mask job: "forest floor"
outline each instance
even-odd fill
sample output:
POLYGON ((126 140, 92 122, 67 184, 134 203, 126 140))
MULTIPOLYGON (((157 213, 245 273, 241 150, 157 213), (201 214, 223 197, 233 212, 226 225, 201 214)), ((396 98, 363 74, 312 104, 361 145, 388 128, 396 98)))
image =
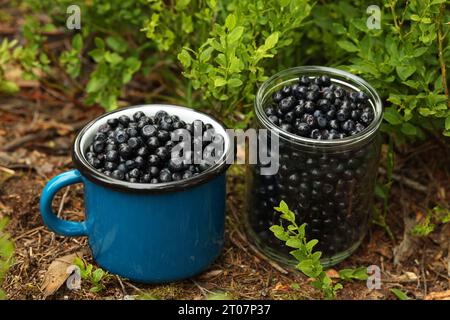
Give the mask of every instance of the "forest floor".
MULTIPOLYGON (((51 263, 74 253, 82 253, 85 260, 95 265, 89 252, 86 238, 72 238, 55 235, 43 225, 38 208, 40 193, 46 182, 54 175, 73 168, 70 155, 72 142, 77 131, 85 123, 103 112, 101 108, 83 106, 68 99, 54 90, 37 85, 30 87, 14 98, 0 97, 0 218, 7 215, 10 219, 7 229, 16 246, 14 262, 3 285, 9 299, 113 299, 136 298, 177 299, 205 299, 215 293, 222 292, 235 299, 320 299, 320 293, 308 284, 310 280, 293 269, 278 265, 265 258, 248 242, 243 229, 243 167, 235 165, 229 170, 228 181, 225 247, 216 262, 207 270, 195 278, 175 283, 162 285, 145 285, 131 282, 114 276, 105 281, 103 290, 97 293, 90 292, 91 284, 85 281, 79 290, 70 290, 64 285, 49 286, 43 282, 46 277, 67 277, 63 271, 49 267, 51 263)), ((387 217, 387 222, 395 238, 390 238, 384 229, 374 224, 359 249, 349 258, 328 272, 332 277, 340 268, 378 265, 382 272, 382 284, 380 289, 369 290, 365 281, 347 282, 338 295, 338 299, 396 299, 390 289, 397 288, 407 293, 409 297, 419 299, 450 298, 449 225, 440 226, 428 237, 420 238, 409 236, 409 226, 424 217, 426 209, 437 203, 448 203, 450 193, 449 146, 436 139, 430 139, 403 150, 396 150, 395 173, 387 217)), ((83 219, 83 196, 82 185, 65 188, 55 197, 54 210, 63 217, 78 220, 83 219)), ((379 181, 384 180, 382 158, 379 181)), ((382 207, 381 200, 376 206, 382 207)))

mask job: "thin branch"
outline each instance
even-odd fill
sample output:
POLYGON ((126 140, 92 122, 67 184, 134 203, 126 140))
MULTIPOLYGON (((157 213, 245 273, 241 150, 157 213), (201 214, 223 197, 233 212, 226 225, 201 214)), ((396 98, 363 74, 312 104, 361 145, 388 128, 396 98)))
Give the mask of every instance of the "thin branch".
POLYGON ((449 110, 450 108, 449 90, 448 87, 446 77, 446 67, 444 59, 443 50, 443 42, 444 38, 442 28, 442 21, 445 10, 445 4, 441 4, 440 11, 437 22, 436 21, 437 26, 437 30, 438 52, 439 60, 441 71, 442 83, 444 90, 444 92, 447 98, 447 103, 449 110))

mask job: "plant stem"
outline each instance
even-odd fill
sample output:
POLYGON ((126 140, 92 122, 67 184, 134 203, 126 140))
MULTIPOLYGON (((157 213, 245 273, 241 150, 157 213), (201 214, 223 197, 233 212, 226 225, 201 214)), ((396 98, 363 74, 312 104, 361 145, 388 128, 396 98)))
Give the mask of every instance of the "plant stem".
POLYGON ((442 30, 442 21, 445 10, 445 4, 441 4, 440 11, 437 22, 436 21, 437 27, 437 32, 438 50, 438 54, 441 71, 442 83, 444 90, 444 92, 447 98, 447 103, 449 110, 450 108, 449 91, 448 89, 446 77, 446 67, 443 54, 443 38, 444 38, 442 30))

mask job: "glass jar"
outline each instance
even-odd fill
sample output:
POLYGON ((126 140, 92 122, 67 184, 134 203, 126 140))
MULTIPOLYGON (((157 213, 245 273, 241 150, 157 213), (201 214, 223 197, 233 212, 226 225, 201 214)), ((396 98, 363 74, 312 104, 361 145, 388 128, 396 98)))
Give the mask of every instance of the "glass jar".
POLYGON ((322 263, 326 266, 331 266, 343 260, 353 253, 362 241, 370 224, 372 204, 381 144, 378 131, 382 118, 382 103, 376 91, 364 80, 347 72, 327 67, 307 66, 285 70, 271 77, 259 89, 256 98, 254 128, 269 130, 268 146, 277 135, 279 143, 279 164, 278 173, 271 175, 261 175, 262 165, 247 165, 246 194, 246 227, 249 238, 260 250, 273 259, 286 264, 295 264, 294 260, 285 244, 274 236, 269 229, 272 224, 280 224, 280 214, 273 209, 283 199, 295 214, 298 223, 307 223, 306 234, 307 239, 318 239, 319 243, 314 249, 322 251, 322 263), (332 82, 350 91, 362 91, 368 96, 370 105, 373 109, 374 119, 365 130, 355 135, 335 140, 317 140, 303 137, 287 132, 270 122, 264 110, 270 103, 273 92, 296 81, 304 75, 311 77, 326 75, 330 77, 332 82))

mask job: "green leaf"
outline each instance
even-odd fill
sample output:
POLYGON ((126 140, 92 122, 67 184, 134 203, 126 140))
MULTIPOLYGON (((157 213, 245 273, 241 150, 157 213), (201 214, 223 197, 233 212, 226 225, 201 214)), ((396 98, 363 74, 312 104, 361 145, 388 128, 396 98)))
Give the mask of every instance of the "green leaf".
POLYGON ((308 241, 306 245, 306 247, 308 251, 312 251, 313 247, 319 242, 317 239, 313 239, 309 241, 308 241))
POLYGON ((92 281, 95 283, 97 283, 101 281, 105 274, 104 270, 100 269, 102 268, 97 268, 92 274, 92 281))
POLYGON ((233 44, 238 41, 241 37, 244 31, 244 27, 240 26, 238 26, 229 33, 227 37, 227 40, 229 44, 233 44))
POLYGON ((445 123, 445 130, 450 130, 450 116, 449 114, 446 118, 445 123))
POLYGON ((191 64, 191 57, 187 50, 183 49, 177 56, 178 60, 179 60, 185 69, 189 67, 191 64))
POLYGON ((392 108, 389 108, 384 111, 384 119, 388 122, 393 125, 398 125, 402 123, 403 121, 403 119, 396 109, 392 108))
POLYGON ((79 34, 79 33, 75 35, 72 40, 72 48, 76 50, 78 52, 82 51, 83 41, 81 34, 79 34))
POLYGON ((405 134, 410 136, 414 136, 417 135, 417 128, 413 125, 411 123, 405 122, 402 124, 401 131, 405 134))
POLYGON ((103 40, 101 38, 97 37, 94 40, 96 47, 100 49, 105 49, 105 44, 103 40))
POLYGON ((341 41, 337 41, 338 46, 345 50, 345 51, 350 52, 355 52, 359 51, 358 47, 355 46, 352 42, 345 40, 339 40, 341 41))
POLYGON ((376 184, 375 189, 375 195, 384 200, 388 198, 388 192, 387 188, 383 185, 379 184, 376 184))
POLYGON ((405 65, 401 65, 396 67, 396 71, 400 78, 404 81, 413 74, 416 70, 416 69, 415 65, 411 64, 407 64, 405 65))
POLYGON ((214 83, 215 87, 219 87, 223 86, 227 84, 227 80, 222 77, 216 77, 214 81, 214 83))
POLYGON ((103 88, 103 87, 107 85, 108 81, 108 78, 106 77, 92 77, 88 83, 86 87, 86 91, 89 93, 96 92, 103 88))
POLYGON ((233 30, 236 25, 236 19, 237 21, 235 14, 229 14, 226 19, 225 22, 225 27, 229 30, 233 30))
POLYGON ((108 36, 106 39, 106 44, 113 50, 117 52, 122 53, 126 51, 128 46, 126 42, 121 38, 117 36, 108 36))
POLYGON ((213 47, 209 47, 207 48, 201 52, 199 59, 202 63, 208 62, 211 57, 212 53, 214 50, 214 48, 213 47))
POLYGON ((238 87, 242 85, 243 84, 242 80, 241 80, 237 78, 232 78, 228 80, 228 86, 234 88, 234 87, 238 87))
POLYGON ((265 41, 264 48, 267 50, 274 48, 278 41, 279 36, 279 32, 273 32, 265 41))
POLYGON ((3 82, 0 78, 0 92, 2 92, 8 94, 14 94, 18 92, 19 92, 20 89, 18 85, 15 83, 11 81, 3 80, 3 82))
POLYGON ((361 268, 353 269, 343 269, 339 271, 339 275, 342 280, 354 280, 352 279, 364 281, 362 280, 367 280, 368 276, 367 272, 367 268, 363 267, 359 267, 361 268))
POLYGON ((103 49, 97 49, 90 50, 88 54, 95 60, 95 62, 99 63, 103 58, 105 53, 103 49))
POLYGON ((317 276, 317 275, 314 269, 314 264, 312 260, 310 259, 306 259, 302 261, 301 261, 296 267, 307 276, 313 278, 317 276))
POLYGON ((269 230, 272 231, 276 238, 277 238, 283 241, 286 241, 290 238, 287 232, 285 232, 284 228, 280 226, 276 225, 274 225, 270 227, 269 230))
POLYGON ((411 20, 418 22, 421 20, 420 16, 416 14, 413 14, 410 16, 411 20))
POLYGON ((106 52, 105 55, 105 60, 108 62, 113 66, 118 64, 123 61, 123 58, 119 55, 117 53, 111 52, 106 52))
POLYGON ((294 238, 290 238, 290 239, 286 241, 286 245, 293 248, 297 248, 297 249, 302 247, 303 245, 302 241, 298 239, 294 238))
POLYGON ((411 298, 407 296, 407 294, 400 290, 395 288, 391 288, 390 291, 400 300, 411 300, 411 298))
POLYGON ((89 291, 93 293, 97 293, 103 290, 103 286, 99 285, 92 287, 89 291))

